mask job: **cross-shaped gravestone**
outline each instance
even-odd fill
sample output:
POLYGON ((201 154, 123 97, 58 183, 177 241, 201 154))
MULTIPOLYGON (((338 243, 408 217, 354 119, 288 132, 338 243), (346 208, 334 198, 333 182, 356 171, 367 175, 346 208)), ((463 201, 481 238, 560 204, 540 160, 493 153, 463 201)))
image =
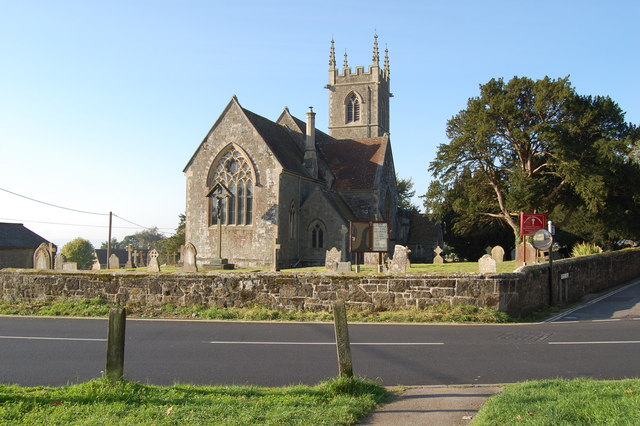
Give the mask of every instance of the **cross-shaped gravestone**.
POLYGON ((133 245, 128 245, 127 250, 126 248, 128 255, 128 259, 125 265, 125 268, 134 268, 135 266, 132 255, 134 250, 132 246, 133 245))
POLYGON ((160 272, 160 267, 158 261, 158 259, 159 253, 154 249, 149 252, 149 261, 147 271, 150 272, 160 272))
POLYGON ((433 260, 433 263, 436 264, 442 264, 444 263, 444 259, 439 255, 444 251, 439 247, 441 246, 437 246, 434 250, 434 253, 436 253, 436 255, 433 260))

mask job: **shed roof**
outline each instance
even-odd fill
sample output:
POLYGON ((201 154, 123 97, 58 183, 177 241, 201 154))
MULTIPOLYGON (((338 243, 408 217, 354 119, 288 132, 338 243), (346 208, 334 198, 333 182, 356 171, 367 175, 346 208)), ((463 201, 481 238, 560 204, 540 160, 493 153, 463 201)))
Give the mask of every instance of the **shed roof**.
POLYGON ((0 222, 0 249, 6 249, 10 248, 14 249, 18 248, 31 248, 35 249, 42 243, 49 243, 49 241, 25 227, 22 223, 6 223, 0 222))

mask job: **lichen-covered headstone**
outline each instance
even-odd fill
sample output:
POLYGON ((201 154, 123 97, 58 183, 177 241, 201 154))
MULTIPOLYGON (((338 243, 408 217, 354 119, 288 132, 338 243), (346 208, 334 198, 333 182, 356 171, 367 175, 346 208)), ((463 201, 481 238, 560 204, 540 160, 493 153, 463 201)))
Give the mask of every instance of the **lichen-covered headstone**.
POLYGON ((62 266, 62 270, 67 271, 78 271, 77 262, 64 262, 62 266))
POLYGON ((443 252, 442 248, 439 247, 441 246, 437 246, 434 250, 434 253, 436 253, 436 255, 433 259, 433 264, 442 264, 444 263, 444 259, 439 255, 443 252))
POLYGON ((149 252, 149 261, 147 267, 147 272, 158 273, 160 272, 160 266, 158 260, 159 253, 154 249, 149 252))
POLYGON ((332 249, 326 251, 325 260, 325 266, 327 270, 336 272, 338 264, 342 259, 342 252, 335 247, 330 248, 332 249))
POLYGON ((396 273, 405 273, 410 266, 410 263, 408 255, 412 251, 407 247, 399 245, 395 245, 393 257, 389 265, 389 273, 393 274, 396 273))
POLYGON ((184 246, 183 255, 183 262, 182 271, 187 272, 198 272, 196 261, 196 256, 197 252, 195 246, 191 243, 189 243, 184 246))
POLYGON ((108 264, 107 269, 119 269, 120 267, 120 260, 118 256, 114 253, 115 254, 111 254, 108 260, 108 264))
POLYGON ((482 273, 495 273, 496 271, 496 262, 491 255, 485 254, 480 258, 478 262, 479 264, 479 272, 482 273))
POLYGON ((34 269, 38 269, 47 270, 51 269, 52 264, 51 260, 51 255, 49 250, 49 246, 45 243, 41 243, 39 247, 35 250, 33 259, 34 269))
POLYGON ((502 263, 504 260, 504 250, 501 246, 497 245, 498 246, 493 247, 491 251, 491 256, 496 262, 497 263, 502 263))
POLYGON ((66 260, 63 254, 61 253, 57 253, 55 257, 54 264, 54 269, 57 270, 62 270, 64 269, 63 266, 66 260))
POLYGON ((352 265, 350 261, 346 262, 339 262, 337 263, 336 272, 351 272, 352 270, 352 265))

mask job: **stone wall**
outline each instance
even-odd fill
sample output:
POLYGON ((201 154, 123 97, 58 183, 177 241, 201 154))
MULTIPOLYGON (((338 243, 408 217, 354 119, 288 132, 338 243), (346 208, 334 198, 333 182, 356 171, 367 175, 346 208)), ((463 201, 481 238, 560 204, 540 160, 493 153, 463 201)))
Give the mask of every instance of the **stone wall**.
MULTIPOLYGON (((53 298, 81 299, 101 296, 111 301, 126 305, 142 304, 155 305, 170 303, 177 305, 190 305, 199 304, 222 307, 243 307, 258 304, 287 309, 326 309, 338 298, 346 300, 349 306, 367 309, 421 308, 431 303, 469 304, 496 309, 515 315, 525 314, 543 307, 549 301, 547 264, 523 268, 522 272, 501 274, 450 274, 387 276, 362 276, 303 274, 252 273, 160 274, 113 273, 109 274, 49 272, 28 270, 0 271, 1 297, 6 300, 29 300, 53 298)), ((600 291, 640 277, 640 249, 630 249, 612 253, 554 262, 555 289, 553 294, 557 296, 557 286, 561 275, 570 274, 564 281, 569 288, 569 300, 577 300, 585 294, 600 291)))

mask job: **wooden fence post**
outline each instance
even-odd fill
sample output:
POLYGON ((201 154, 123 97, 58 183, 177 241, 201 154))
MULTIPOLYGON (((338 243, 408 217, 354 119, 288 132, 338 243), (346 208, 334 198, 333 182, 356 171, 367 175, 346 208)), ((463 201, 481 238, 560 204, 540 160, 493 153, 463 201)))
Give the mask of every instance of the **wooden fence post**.
POLYGON ((334 323, 339 370, 339 376, 344 377, 353 377, 352 361, 351 357, 349 336, 348 331, 345 302, 340 300, 333 304, 334 323))
POLYGON ((111 308, 109 314, 106 366, 105 374, 108 379, 112 381, 117 381, 123 379, 124 359, 125 333, 126 317, 125 308, 111 308))

